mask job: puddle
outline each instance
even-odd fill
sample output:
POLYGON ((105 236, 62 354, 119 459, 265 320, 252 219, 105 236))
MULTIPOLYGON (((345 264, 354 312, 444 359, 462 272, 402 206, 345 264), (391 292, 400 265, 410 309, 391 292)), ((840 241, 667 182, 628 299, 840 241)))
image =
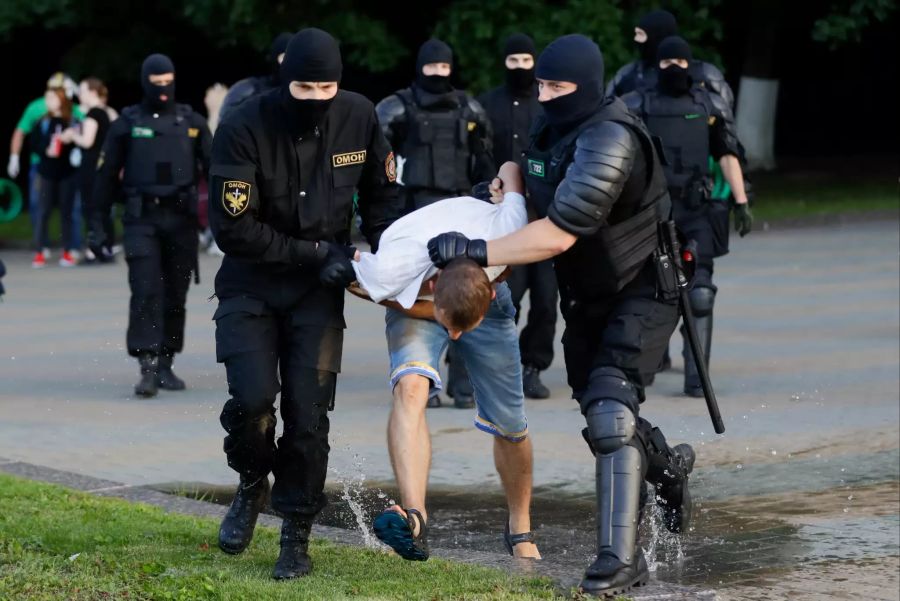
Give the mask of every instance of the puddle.
MULTIPOLYGON (((816 463, 815 473, 793 478, 794 471, 810 469, 814 459, 742 470, 719 467, 699 471, 692 486, 695 502, 694 524, 682 538, 664 530, 654 505, 648 506, 641 528, 641 544, 658 581, 735 592, 734 599, 744 599, 738 592, 752 586, 757 599, 799 598, 788 593, 794 580, 813 577, 822 596, 853 591, 854 580, 840 577, 840 565, 864 576, 867 586, 881 578, 895 578, 897 569, 883 577, 884 563, 897 566, 900 555, 900 480, 896 471, 897 452, 869 454, 861 464, 858 458, 840 457, 816 463), (821 583, 814 574, 832 569, 836 575, 821 583), (820 490, 796 490, 814 480, 820 490), (852 477, 847 470, 849 464, 855 465, 852 477)), ((592 496, 572 496, 547 488, 534 490, 533 525, 545 561, 540 571, 558 579, 563 586, 574 585, 594 555, 594 501, 592 496)), ((429 493, 431 546, 505 553, 501 538, 506 512, 502 496, 477 490, 433 488, 429 493)), ((392 487, 365 481, 361 471, 358 475, 339 474, 338 485, 329 487, 330 504, 318 518, 320 523, 361 532, 361 541, 374 546, 369 529, 373 517, 397 497, 392 487)), ((173 491, 225 504, 230 502, 233 489, 182 486, 173 491)))

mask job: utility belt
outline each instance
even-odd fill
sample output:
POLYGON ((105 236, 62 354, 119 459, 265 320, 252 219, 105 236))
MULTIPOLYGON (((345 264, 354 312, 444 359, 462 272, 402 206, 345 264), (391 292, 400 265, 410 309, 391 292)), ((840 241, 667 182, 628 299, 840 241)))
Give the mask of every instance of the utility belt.
POLYGON ((689 184, 682 186, 669 186, 668 191, 673 204, 685 209, 692 210, 697 210, 711 202, 713 198, 712 194, 714 183, 712 178, 704 177, 689 184))
POLYGON ((125 216, 132 218, 137 218, 163 210, 168 210, 187 215, 198 215, 198 198, 196 188, 192 187, 172 195, 164 196, 158 196, 136 192, 126 193, 125 202, 125 216))

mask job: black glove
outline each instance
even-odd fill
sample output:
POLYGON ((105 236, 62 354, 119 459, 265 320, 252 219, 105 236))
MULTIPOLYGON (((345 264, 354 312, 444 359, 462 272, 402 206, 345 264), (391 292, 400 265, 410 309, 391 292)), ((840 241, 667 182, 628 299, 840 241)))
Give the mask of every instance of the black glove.
POLYGON ((742 204, 735 204, 734 209, 734 221, 735 231, 739 233, 742 238, 751 232, 753 224, 753 216, 748 203, 744 203, 742 204))
POLYGON ((479 266, 487 267, 487 254, 486 241, 480 239, 470 240, 464 235, 458 232, 447 232, 430 239, 427 245, 429 256, 434 265, 443 269, 452 259, 463 257, 475 261, 479 266))
POLYGON ((319 273, 320 281, 326 286, 344 288, 356 280, 356 275, 353 269, 351 261, 356 251, 355 247, 337 243, 319 242, 320 245, 327 245, 325 257, 320 267, 319 273))

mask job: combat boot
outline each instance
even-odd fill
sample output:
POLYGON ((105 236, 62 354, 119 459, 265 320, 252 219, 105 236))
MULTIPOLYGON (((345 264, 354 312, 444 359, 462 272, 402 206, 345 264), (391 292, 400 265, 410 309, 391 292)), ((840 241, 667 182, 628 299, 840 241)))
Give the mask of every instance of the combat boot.
POLYGON ((156 381, 159 365, 159 358, 156 354, 150 353, 143 353, 138 356, 140 367, 141 378, 135 386, 134 391, 137 396, 146 397, 153 397, 157 395, 158 390, 156 381))
POLYGON ((165 352, 159 358, 159 364, 156 379, 156 383, 159 388, 166 390, 177 391, 186 389, 185 382, 174 374, 172 370, 173 358, 173 354, 165 352))
POLYGON ((547 399, 550 395, 550 390, 540 381, 540 371, 536 367, 529 365, 525 365, 523 371, 523 390, 526 397, 532 399, 547 399))
POLYGON ((695 454, 691 446, 687 444, 679 444, 673 448, 672 466, 666 471, 674 475, 674 476, 656 485, 656 493, 657 503, 662 510, 664 523, 667 529, 674 533, 681 533, 687 530, 690 523, 692 508, 692 503, 688 485, 688 477, 693 468, 695 460, 695 454))
POLYGON ((644 486, 642 474, 642 457, 640 451, 632 446, 624 446, 610 454, 596 454, 597 520, 597 558, 586 570, 579 590, 591 596, 612 597, 625 593, 634 587, 646 584, 649 580, 649 570, 637 540, 644 486))
POLYGON ((269 491, 268 477, 263 477, 248 483, 243 477, 239 486, 230 508, 220 526, 218 541, 219 548, 224 552, 230 554, 238 554, 245 550, 251 541, 259 513, 264 507, 269 491))
POLYGON ((312 519, 308 517, 288 516, 284 520, 282 525, 280 543, 281 550, 273 572, 273 579, 280 580, 297 578, 309 574, 312 568, 311 560, 308 554, 308 546, 312 523, 312 519))

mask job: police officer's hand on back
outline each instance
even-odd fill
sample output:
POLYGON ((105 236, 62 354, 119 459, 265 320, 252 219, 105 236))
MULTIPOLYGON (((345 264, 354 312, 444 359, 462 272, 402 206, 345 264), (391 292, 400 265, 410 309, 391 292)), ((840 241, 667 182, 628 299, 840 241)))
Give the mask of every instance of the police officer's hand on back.
POLYGON ((752 231, 753 221, 753 216, 748 203, 734 204, 734 221, 735 231, 739 233, 742 238, 752 231))
POLYGON ((470 240, 460 232, 447 232, 430 239, 427 245, 429 256, 434 265, 442 269, 451 261, 456 258, 469 258, 482 267, 487 266, 487 252, 485 240, 470 240))
POLYGON ((320 245, 327 245, 325 258, 322 263, 319 272, 320 281, 325 285, 331 287, 346 287, 357 279, 351 262, 356 252, 356 247, 334 243, 320 242, 320 245))

